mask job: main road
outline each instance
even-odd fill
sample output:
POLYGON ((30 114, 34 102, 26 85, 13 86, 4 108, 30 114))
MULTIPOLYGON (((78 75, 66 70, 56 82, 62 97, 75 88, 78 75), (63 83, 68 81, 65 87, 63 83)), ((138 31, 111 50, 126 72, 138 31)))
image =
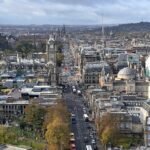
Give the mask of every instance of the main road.
MULTIPOLYGON (((72 131, 75 135, 76 145, 76 149, 79 150, 86 150, 86 145, 91 145, 93 148, 93 150, 97 147, 97 149, 102 150, 102 148, 100 148, 100 144, 99 144, 97 136, 94 133, 95 129, 93 124, 89 122, 85 122, 83 115, 84 113, 89 114, 89 109, 85 106, 84 99, 82 95, 79 96, 77 93, 73 93, 72 90, 71 84, 74 84, 76 87, 76 89, 79 89, 77 85, 77 82, 74 80, 71 83, 68 79, 67 81, 69 86, 65 91, 63 95, 65 101, 67 105, 69 112, 75 114, 76 118, 76 124, 71 124, 71 129, 72 131), (95 141, 95 143, 92 142, 95 141)), ((74 78, 75 74, 73 75, 72 76, 71 69, 69 69, 73 67, 73 60, 70 58, 73 58, 70 50, 69 51, 69 46, 66 44, 64 47, 64 59, 63 63, 65 68, 68 68, 67 71, 73 79, 76 79, 74 78)), ((64 68, 62 68, 62 73, 64 70, 64 68)))
POLYGON ((84 104, 84 98, 82 96, 78 96, 77 94, 72 93, 72 92, 71 88, 68 88, 64 94, 64 98, 68 108, 69 112, 75 114, 76 118, 76 124, 71 124, 71 129, 73 133, 74 131, 76 142, 76 144, 77 150, 86 150, 86 145, 91 145, 92 147, 96 145, 97 145, 97 137, 95 135, 91 135, 95 129, 93 128, 93 124, 84 120, 83 115, 85 112, 85 110, 88 115, 88 109, 84 104), (93 146, 92 140, 95 140, 96 143, 93 146), (84 109, 84 113, 83 111, 84 109))

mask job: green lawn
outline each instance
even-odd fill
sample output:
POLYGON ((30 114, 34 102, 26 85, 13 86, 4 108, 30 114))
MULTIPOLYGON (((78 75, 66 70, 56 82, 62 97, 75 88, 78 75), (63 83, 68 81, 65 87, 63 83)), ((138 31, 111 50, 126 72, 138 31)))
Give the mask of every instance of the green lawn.
POLYGON ((143 138, 142 138, 138 136, 126 136, 128 135, 120 137, 120 139, 118 139, 117 144, 117 146, 121 146, 125 149, 129 149, 131 145, 138 145, 142 143, 143 143, 143 138))
POLYGON ((32 131, 27 131, 19 129, 21 128, 14 127, 10 127, 4 132, 0 132, 0 136, 1 136, 0 140, 0 144, 9 144, 16 145, 18 146, 23 145, 27 146, 32 147, 33 150, 44 150, 44 148, 46 144, 45 145, 45 140, 36 133, 36 134, 32 131))

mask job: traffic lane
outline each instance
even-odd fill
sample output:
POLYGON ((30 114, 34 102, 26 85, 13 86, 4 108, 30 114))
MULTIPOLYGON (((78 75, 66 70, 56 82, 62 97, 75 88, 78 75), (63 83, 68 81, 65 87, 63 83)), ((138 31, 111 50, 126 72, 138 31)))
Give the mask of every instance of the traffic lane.
POLYGON ((71 94, 69 94, 66 98, 66 99, 68 103, 68 107, 73 109, 70 111, 73 113, 75 113, 77 121, 76 125, 74 124, 72 125, 73 131, 75 134, 77 145, 77 149, 82 150, 84 150, 85 149, 84 136, 86 132, 87 132, 85 127, 84 125, 83 114, 82 110, 82 106, 80 106, 80 102, 79 104, 76 96, 77 95, 71 94))
POLYGON ((74 99, 75 99, 74 94, 73 96, 70 92, 69 94, 65 94, 65 97, 68 108, 71 114, 72 113, 76 115, 76 120, 77 120, 76 124, 71 124, 72 133, 73 132, 74 132, 76 140, 76 143, 77 149, 82 150, 81 136, 79 130, 79 126, 78 128, 79 124, 79 120, 77 119, 78 115, 78 112, 76 110, 76 103, 74 99))
MULTIPOLYGON (((96 128, 94 124, 95 123, 87 122, 86 123, 87 128, 89 125, 90 128, 88 130, 89 144, 93 146, 95 146, 96 145, 98 149, 102 149, 102 147, 100 143, 99 144, 99 139, 97 133, 96 132, 96 128), (95 140, 95 144, 92 143, 93 138, 95 140)), ((87 114, 89 114, 89 108, 87 108, 84 104, 84 99, 85 98, 81 97, 77 100, 79 100, 81 104, 81 106, 82 104, 85 109, 87 114)))
POLYGON ((77 129, 78 127, 77 131, 76 128, 73 129, 75 133, 76 132, 77 143, 80 145, 84 145, 85 146, 87 144, 91 144, 91 140, 92 140, 90 137, 90 131, 87 127, 91 124, 89 123, 84 121, 83 116, 83 112, 84 114, 83 109, 84 105, 82 100, 83 98, 78 96, 75 94, 69 93, 68 95, 67 93, 66 99, 68 102, 68 106, 70 110, 71 108, 71 112, 76 114, 76 117, 78 118, 77 125, 77 129), (84 137, 87 137, 88 138, 88 142, 84 143, 84 137), (80 133, 77 132, 79 131, 80 133))
MULTIPOLYGON (((70 96, 72 95, 68 94, 65 94, 65 97, 66 103, 70 113, 74 113, 75 114, 74 108, 74 104, 72 100, 71 98, 70 100, 70 96)), ((76 142, 77 148, 78 149, 80 149, 80 142, 78 133, 77 129, 76 124, 71 124, 71 130, 75 135, 76 142)))
POLYGON ((77 105, 76 113, 78 121, 78 130, 80 133, 80 137, 82 145, 84 145, 84 134, 86 131, 84 130, 86 130, 84 126, 83 117, 82 118, 83 115, 81 111, 83 109, 81 108, 77 105))
POLYGON ((84 115, 83 110, 83 106, 82 102, 78 100, 78 111, 80 120, 79 124, 80 122, 80 125, 82 133, 82 138, 84 142, 82 143, 85 145, 90 144, 91 140, 90 135, 89 137, 90 134, 88 133, 90 133, 88 128, 89 124, 89 122, 86 122, 83 117, 83 113, 84 115), (85 142, 85 136, 87 138, 87 142, 85 142))
MULTIPOLYGON (((71 128, 73 133, 74 131, 76 142, 76 144, 77 150, 82 150, 83 148, 83 143, 81 141, 81 135, 79 134, 81 134, 79 130, 80 130, 79 123, 78 119, 76 123, 77 124, 71 124, 71 128)), ((66 97, 66 99, 67 105, 70 110, 70 112, 75 114, 76 116, 77 118, 78 116, 77 110, 76 112, 75 110, 75 106, 76 104, 73 97, 75 96, 71 94, 67 94, 66 97)))
POLYGON ((76 111, 77 125, 78 132, 80 143, 80 149, 83 150, 85 149, 84 146, 82 134, 82 131, 80 122, 79 118, 78 111, 77 109, 76 111))
POLYGON ((76 145, 77 150, 81 150, 82 149, 81 145, 80 138, 78 131, 78 129, 76 124, 73 124, 71 125, 72 131, 75 135, 75 136, 76 143, 75 141, 76 145))

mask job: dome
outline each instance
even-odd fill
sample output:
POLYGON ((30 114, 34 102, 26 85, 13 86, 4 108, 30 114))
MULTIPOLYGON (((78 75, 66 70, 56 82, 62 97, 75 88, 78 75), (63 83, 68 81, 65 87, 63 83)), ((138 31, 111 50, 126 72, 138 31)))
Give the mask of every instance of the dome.
POLYGON ((54 62, 53 61, 49 61, 46 65, 47 66, 54 66, 54 62))
POLYGON ((121 69, 118 73, 117 77, 120 79, 131 80, 129 79, 134 79, 136 76, 136 71, 135 70, 128 67, 121 69))

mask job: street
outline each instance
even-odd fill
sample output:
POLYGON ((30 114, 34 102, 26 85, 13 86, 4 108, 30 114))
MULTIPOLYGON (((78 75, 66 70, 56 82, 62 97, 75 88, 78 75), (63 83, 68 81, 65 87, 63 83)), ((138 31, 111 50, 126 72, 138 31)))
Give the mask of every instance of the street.
MULTIPOLYGON (((96 134, 96 130, 94 124, 90 122, 86 122, 84 119, 83 115, 86 113, 88 116, 89 114, 89 108, 86 107, 84 101, 84 99, 82 95, 79 95, 75 92, 74 94, 72 90, 72 85, 74 85, 78 91, 80 89, 77 84, 76 77, 75 78, 76 74, 73 70, 70 69, 75 67, 72 59, 72 54, 70 50, 69 51, 69 47, 67 44, 63 46, 65 47, 64 54, 64 62, 63 60, 64 67, 63 69, 62 67, 62 72, 64 72, 64 68, 67 68, 68 75, 69 74, 70 74, 68 78, 67 76, 67 84, 70 86, 67 86, 64 92, 63 97, 69 110, 70 114, 75 114, 76 122, 75 124, 71 124, 71 133, 72 131, 75 135, 76 145, 76 149, 79 150, 86 150, 86 145, 91 145, 92 149, 94 150, 98 149, 99 150, 103 148, 100 148, 99 140, 96 134), (69 78, 73 78, 72 79, 70 82, 69 78)), ((70 121, 71 123, 71 119, 70 117, 70 121)))
POLYGON ((85 107, 83 102, 84 100, 82 96, 78 96, 77 94, 72 93, 72 92, 71 88, 68 88, 67 93, 64 93, 64 99, 67 105, 69 112, 75 114, 76 118, 76 124, 71 124, 71 129, 74 134, 75 134, 76 144, 77 150, 84 150, 86 149, 86 145, 90 145, 96 149, 97 141, 98 140, 97 136, 93 134, 93 133, 94 129, 95 130, 92 123, 88 122, 85 122, 83 117, 84 111, 83 113, 83 108, 86 109, 87 115, 88 113, 88 108, 85 107), (93 138, 95 140, 95 144, 92 143, 93 138), (94 135, 91 139, 91 134, 92 134, 94 135))

